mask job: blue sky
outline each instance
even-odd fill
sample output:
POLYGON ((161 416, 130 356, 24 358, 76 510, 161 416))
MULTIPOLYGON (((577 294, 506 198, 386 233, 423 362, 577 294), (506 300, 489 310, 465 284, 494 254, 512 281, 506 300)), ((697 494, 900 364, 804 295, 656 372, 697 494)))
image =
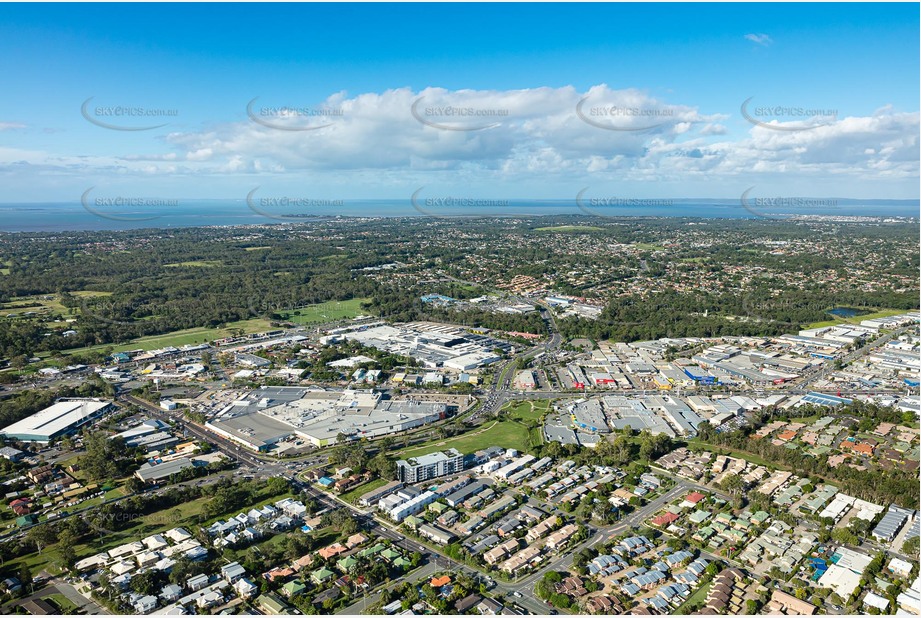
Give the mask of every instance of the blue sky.
POLYGON ((919 182, 919 7, 914 4, 429 5, 108 5, 4 5, 1 11, 0 173, 5 191, 0 201, 75 201, 91 185, 122 195, 242 199, 255 185, 270 193, 344 199, 407 197, 420 186, 456 194, 516 198, 571 198, 583 188, 632 197, 735 197, 752 185, 766 195, 917 198, 919 182), (117 106, 176 111, 176 115, 145 118, 104 115, 117 106), (162 128, 137 131, 112 130, 99 125, 134 128, 165 124, 162 128), (89 97, 88 120, 80 110, 89 97))

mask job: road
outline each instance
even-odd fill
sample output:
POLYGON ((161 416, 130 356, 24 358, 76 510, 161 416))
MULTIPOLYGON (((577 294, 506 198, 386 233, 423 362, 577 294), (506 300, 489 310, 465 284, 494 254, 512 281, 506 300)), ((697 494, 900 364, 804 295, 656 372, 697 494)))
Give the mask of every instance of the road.
MULTIPOLYGON (((190 420, 179 413, 170 414, 153 404, 126 393, 119 393, 116 398, 145 410, 151 417, 166 421, 176 421, 188 435, 213 444, 221 452, 241 465, 254 469, 257 475, 286 477, 307 491, 324 507, 349 508, 364 527, 411 552, 420 552, 426 559, 426 569, 464 572, 475 578, 487 577, 485 573, 457 562, 437 550, 407 538, 388 523, 309 484, 297 481, 295 470, 328 463, 328 456, 322 451, 296 459, 279 460, 254 453, 190 420)), ((622 533, 632 526, 639 526, 675 497, 692 488, 715 490, 681 478, 674 488, 635 511, 613 526, 591 527, 589 538, 560 555, 555 556, 535 572, 513 582, 496 581, 496 590, 523 607, 536 613, 547 613, 547 606, 534 595, 534 586, 548 570, 563 570, 571 564, 572 555, 582 549, 600 544, 622 533)), ((551 336, 546 341, 504 362, 498 370, 495 381, 482 397, 482 405, 469 415, 474 420, 499 409, 509 400, 552 399, 569 396, 582 396, 582 392, 517 391, 510 388, 516 364, 521 360, 529 361, 542 353, 551 353, 563 344, 552 312, 541 305, 540 310, 551 336)), ((791 389, 746 389, 731 393, 756 397, 763 396, 766 391, 787 394, 803 394, 809 391, 808 385, 823 378, 834 368, 827 365, 808 374, 791 389)), ((878 338, 843 358, 843 363, 849 363, 871 352, 908 329, 901 329, 878 338)), ((867 393, 862 391, 841 391, 842 395, 867 393)), ((185 483, 201 483, 203 479, 196 479, 185 483)), ((81 510, 67 516, 82 515, 81 510)))
MULTIPOLYGON (((842 367, 868 354, 877 348, 887 343, 894 338, 912 330, 912 327, 903 327, 882 336, 852 352, 840 360, 842 367)), ((830 363, 824 363, 821 367, 815 370, 815 373, 810 375, 797 385, 800 388, 804 388, 809 384, 824 378, 831 372, 837 371, 833 366, 829 367, 830 363)))
POLYGON ((111 615, 108 611, 93 600, 82 595, 70 584, 58 578, 54 578, 49 581, 49 584, 22 598, 7 602, 4 606, 0 608, 0 613, 5 615, 16 614, 15 608, 27 600, 43 599, 56 594, 61 594, 87 615, 111 615))
MULTIPOLYGON (((549 607, 534 594, 534 586, 548 570, 566 570, 571 564, 573 555, 582 549, 603 543, 623 533, 632 527, 639 527, 672 500, 694 488, 705 488, 695 483, 680 478, 673 488, 639 508, 615 524, 608 526, 589 526, 590 535, 588 539, 558 555, 554 555, 550 561, 543 565, 535 572, 512 582, 496 581, 495 592, 536 614, 546 614, 549 607)), ((417 551, 425 557, 427 563, 432 564, 438 569, 465 573, 475 579, 491 576, 486 572, 455 561, 438 550, 408 538, 372 513, 345 502, 309 483, 298 483, 324 507, 350 509, 357 520, 364 528, 411 552, 417 551)), ((412 576, 413 581, 419 577, 412 576)))

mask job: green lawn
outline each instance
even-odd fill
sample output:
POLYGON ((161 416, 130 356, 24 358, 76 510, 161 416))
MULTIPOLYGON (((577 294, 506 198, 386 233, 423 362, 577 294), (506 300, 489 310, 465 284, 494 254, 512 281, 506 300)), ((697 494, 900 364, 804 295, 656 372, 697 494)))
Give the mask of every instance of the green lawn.
POLYGON ((341 499, 350 503, 354 503, 362 496, 367 493, 383 486, 389 482, 387 479, 375 479, 353 490, 344 493, 339 496, 341 499))
POLYGON ((436 439, 422 446, 411 448, 400 452, 401 457, 415 457, 450 448, 454 448, 465 454, 485 449, 490 446, 498 446, 502 448, 512 448, 524 452, 529 450, 529 440, 528 429, 518 422, 502 420, 503 421, 489 421, 481 428, 476 429, 463 435, 446 439, 436 439))
POLYGON ((205 261, 190 261, 175 263, 166 264, 163 266, 172 268, 181 267, 195 267, 208 268, 221 265, 221 262, 217 260, 209 260, 205 261))
POLYGON ((43 600, 50 602, 53 606, 57 608, 62 615, 73 615, 77 613, 78 607, 62 594, 56 593, 43 598, 43 600))
POLYGON ((161 335, 155 335, 139 338, 127 343, 114 345, 110 344, 100 345, 84 348, 74 348, 64 352, 84 352, 94 350, 100 350, 110 346, 115 352, 139 349, 146 350, 151 350, 168 346, 179 346, 206 342, 232 335, 231 329, 242 329, 244 334, 268 331, 272 329, 270 321, 259 318, 254 318, 230 323, 224 328, 211 328, 201 327, 181 330, 161 335))
POLYGON ((803 423, 809 425, 821 418, 824 414, 815 414, 815 415, 804 417, 791 417, 789 421, 794 422, 803 423))
MULTIPOLYGON (((101 350, 110 347, 116 352, 140 349, 151 350, 169 346, 179 347, 184 345, 202 343, 230 336, 232 329, 242 329, 244 334, 268 331, 272 329, 270 321, 260 318, 255 318, 230 323, 224 328, 214 328, 200 327, 181 330, 161 335, 155 335, 139 338, 123 344, 109 344, 65 350, 64 352, 83 352, 101 350)), ((302 324, 330 321, 357 316, 362 313, 360 304, 370 299, 364 298, 344 301, 332 301, 315 305, 292 312, 280 313, 289 321, 302 324)), ((51 353, 43 352, 37 356, 46 357, 51 353)))
POLYGON ((863 320, 899 315, 907 312, 908 310, 887 308, 882 308, 870 313, 863 314, 848 318, 841 318, 835 317, 832 319, 809 324, 806 328, 820 328, 828 326, 833 326, 843 324, 858 324, 863 320))
POLYGON ((688 613, 688 609, 694 604, 701 604, 705 601, 708 591, 713 586, 712 579, 710 582, 700 587, 689 597, 687 601, 678 608, 674 613, 679 615, 688 613))
MULTIPOLYGON (((74 547, 78 561, 82 559, 123 544, 178 527, 184 527, 191 532, 200 525, 208 525, 212 522, 251 508, 274 502, 295 495, 289 492, 281 495, 264 498, 246 507, 222 514, 202 523, 199 518, 210 498, 204 497, 170 508, 144 515, 135 519, 124 529, 107 533, 103 532, 95 538, 90 538, 88 542, 78 543, 74 547)), ((8 562, 2 567, 3 573, 17 573, 22 564, 27 564, 34 574, 43 569, 55 574, 60 572, 59 564, 60 556, 55 544, 45 549, 40 553, 30 554, 8 562)))
POLYGON ((687 440, 688 447, 691 447, 717 453, 728 453, 730 456, 747 460, 757 465, 761 465, 776 470, 778 466, 756 455, 743 451, 734 450, 719 446, 711 445, 695 438, 687 440))
POLYGON ((535 447, 543 444, 543 432, 542 427, 538 426, 533 428, 529 430, 529 447, 535 447))
POLYGON ((361 298, 342 301, 330 301, 291 311, 279 312, 286 320, 299 324, 306 324, 326 322, 355 317, 362 314, 361 304, 368 301, 368 298, 361 298))
POLYGON ((535 232, 557 232, 561 233, 582 232, 588 232, 603 231, 604 228, 594 226, 574 225, 563 225, 557 226, 535 228, 535 232))
POLYGON ((550 407, 550 400, 536 400, 532 401, 509 402, 503 408, 509 418, 518 421, 527 421, 531 420, 536 421, 546 414, 550 407))
POLYGON ((107 492, 102 496, 81 503, 76 507, 82 509, 97 506, 104 502, 125 496, 128 492, 122 487, 117 487, 107 492))
POLYGON ((654 244, 646 243, 634 243, 632 246, 639 250, 656 251, 660 251, 664 250, 664 246, 654 244))
MULTIPOLYGON (((68 309, 61 304, 59 294, 43 294, 37 295, 11 298, 8 302, 0 303, 0 317, 4 317, 10 313, 21 315, 26 312, 33 312, 39 315, 32 317, 46 318, 54 314, 59 314, 65 318, 72 317, 80 312, 80 308, 68 309), (51 298, 43 298, 48 295, 51 298)), ((70 293, 77 298, 85 298, 105 296, 110 296, 111 292, 105 292, 83 290, 70 293)), ((43 323, 44 327, 53 327, 64 326, 66 322, 45 319, 43 323)))

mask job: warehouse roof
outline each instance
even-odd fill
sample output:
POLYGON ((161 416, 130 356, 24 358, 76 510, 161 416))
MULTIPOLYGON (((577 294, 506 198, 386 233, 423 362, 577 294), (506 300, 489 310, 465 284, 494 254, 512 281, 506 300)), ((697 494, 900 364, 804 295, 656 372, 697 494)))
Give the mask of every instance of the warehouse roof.
POLYGON ((21 436, 25 439, 47 437, 55 437, 73 428, 78 427, 87 422, 112 403, 96 399, 64 399, 28 417, 10 425, 3 429, 2 433, 12 437, 21 436))
POLYGON ((181 457, 176 459, 158 464, 153 465, 149 463, 143 464, 134 474, 143 481, 147 482, 164 479, 186 468, 194 466, 194 463, 189 458, 181 457))

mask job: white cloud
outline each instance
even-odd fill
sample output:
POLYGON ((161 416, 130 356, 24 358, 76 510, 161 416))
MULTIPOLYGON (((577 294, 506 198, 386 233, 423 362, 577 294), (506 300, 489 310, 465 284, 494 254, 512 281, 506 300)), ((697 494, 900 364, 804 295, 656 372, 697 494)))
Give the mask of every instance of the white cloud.
MULTIPOLYGON (((163 140, 168 152, 86 157, 60 156, 48 152, 0 148, 0 173, 17 174, 26 168, 35 175, 96 176, 183 177, 196 180, 198 186, 224 187, 207 182, 206 178, 244 178, 270 174, 282 179, 310 178, 312 182, 369 197, 380 187, 417 186, 438 180, 476 184, 483 187, 516 186, 518 196, 545 183, 570 186, 619 181, 684 183, 698 181, 713 187, 740 182, 756 185, 759 175, 783 174, 793 182, 823 182, 842 178, 877 181, 918 177, 919 113, 898 113, 884 106, 869 116, 831 119, 827 125, 803 131, 778 131, 746 124, 747 132, 730 138, 724 122, 739 113, 706 113, 692 105, 664 101, 636 89, 613 89, 602 83, 582 93, 572 87, 509 90, 453 91, 433 87, 418 92, 406 88, 353 95, 336 92, 316 107, 342 110, 342 115, 318 121, 331 126, 311 131, 277 130, 249 120, 211 125, 203 131, 172 131, 163 140)), ((289 116, 272 119, 291 129, 306 122, 315 127, 318 119, 289 116)), ((285 104, 259 99, 257 107, 285 104)))
POLYGON ((767 46, 772 45, 773 41, 769 35, 762 33, 749 33, 744 36, 744 38, 757 44, 763 46, 767 46))

